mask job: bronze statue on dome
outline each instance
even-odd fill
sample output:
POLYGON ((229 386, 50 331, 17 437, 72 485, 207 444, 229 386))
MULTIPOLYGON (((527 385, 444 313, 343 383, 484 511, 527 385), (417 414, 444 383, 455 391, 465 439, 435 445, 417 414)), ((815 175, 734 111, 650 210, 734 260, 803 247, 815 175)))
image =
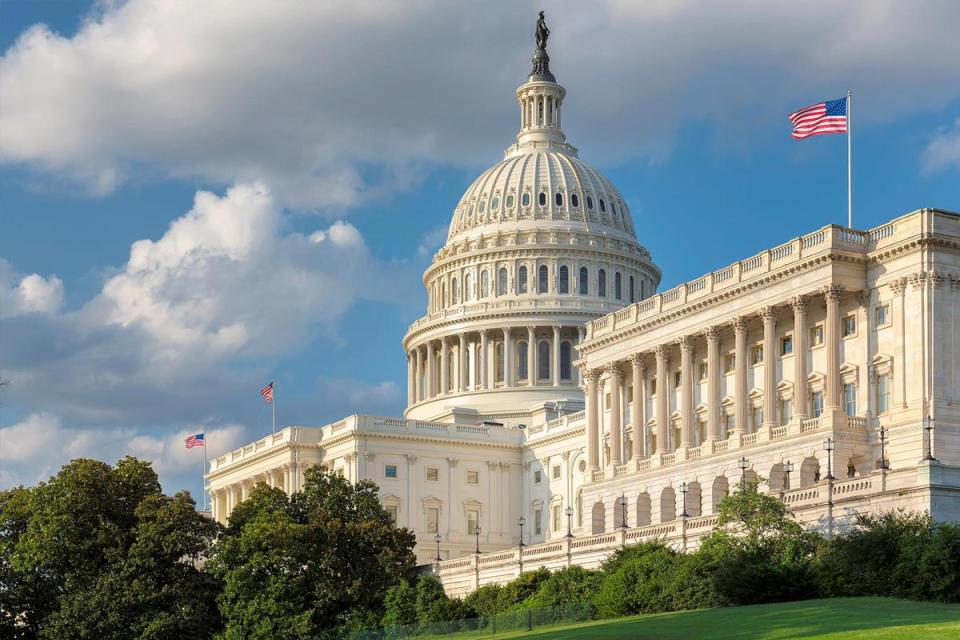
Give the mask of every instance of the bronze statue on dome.
POLYGON ((537 22, 535 35, 537 48, 540 49, 545 50, 547 45, 547 41, 550 34, 550 31, 545 22, 544 11, 539 11, 539 18, 537 22))

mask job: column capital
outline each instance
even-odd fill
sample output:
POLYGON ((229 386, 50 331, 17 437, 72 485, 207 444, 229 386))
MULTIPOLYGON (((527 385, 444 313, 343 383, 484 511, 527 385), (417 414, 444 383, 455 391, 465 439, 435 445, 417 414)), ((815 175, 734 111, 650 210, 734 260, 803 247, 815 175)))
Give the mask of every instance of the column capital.
POLYGON ((734 316, 730 321, 730 323, 736 333, 745 333, 747 328, 747 319, 743 316, 734 316))
POLYGON ((765 306, 759 309, 758 314, 762 319, 765 323, 770 322, 776 322, 778 314, 776 307, 772 306, 765 306))
POLYGON ((449 467, 454 468, 456 467, 460 459, 449 457, 446 460, 449 466, 449 467))
POLYGON ((720 336, 720 332, 718 328, 714 326, 710 326, 702 330, 702 334, 708 342, 718 341, 720 336))
POLYGON ((844 289, 842 285, 832 283, 821 288, 821 292, 827 301, 839 301, 844 289))
POLYGON ((584 369, 584 377, 588 382, 597 383, 602 375, 602 370, 599 368, 595 368, 593 369, 584 369))
POLYGON ((487 335, 489 331, 490 330, 486 328, 482 328, 478 330, 479 335, 484 339, 487 335))
POLYGON ((801 295, 790 298, 788 301, 789 306, 797 313, 805 313, 807 306, 807 301, 805 297, 801 295))
POLYGON ((900 278, 897 278, 888 283, 891 290, 894 296, 902 296, 906 290, 908 280, 905 276, 900 278))
POLYGON ((689 336, 684 335, 677 338, 676 343, 681 350, 681 351, 688 352, 692 351, 693 347, 693 343, 689 336))
POLYGON ((654 351, 656 358, 658 362, 662 361, 666 361, 668 355, 667 346, 660 344, 654 347, 654 351))
POLYGON ((611 362, 604 365, 604 371, 605 371, 612 376, 615 376, 620 379, 623 375, 623 371, 622 366, 620 362, 611 362))
POLYGON ((555 331, 559 331, 564 327, 561 325, 552 325, 552 327, 555 331))
POLYGON ((644 359, 643 354, 639 353, 635 353, 630 356, 630 361, 633 366, 643 368, 644 366, 644 359))
POLYGON ((414 464, 417 462, 418 456, 415 454, 405 454, 405 457, 409 465, 410 464, 414 464))

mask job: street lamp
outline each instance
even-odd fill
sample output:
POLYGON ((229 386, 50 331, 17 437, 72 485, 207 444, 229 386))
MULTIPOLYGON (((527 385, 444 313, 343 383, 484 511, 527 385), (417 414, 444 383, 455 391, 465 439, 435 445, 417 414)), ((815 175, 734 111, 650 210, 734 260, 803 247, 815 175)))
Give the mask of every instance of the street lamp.
POLYGON ((434 538, 436 545, 437 550, 435 559, 438 564, 441 561, 440 550, 441 534, 437 533, 434 538))
POLYGON ((621 497, 621 528, 626 530, 627 526, 627 503, 624 492, 621 497))
POLYGON ((689 517, 686 507, 686 495, 689 490, 689 486, 686 482, 682 482, 679 488, 682 495, 682 510, 681 517, 685 518, 689 517))
POLYGON ((881 452, 881 458, 879 468, 882 470, 889 470, 889 465, 886 460, 885 453, 885 443, 887 435, 887 431, 882 425, 879 431, 879 436, 881 452))
POLYGON ((745 471, 749 468, 750 464, 748 460, 742 456, 738 463, 738 466, 741 471, 741 490, 745 489, 745 471))
POLYGON ((524 546, 523 539, 523 528, 525 524, 525 518, 521 515, 518 522, 520 529, 520 538, 518 548, 518 555, 519 571, 522 575, 523 571, 523 550, 524 546))
POLYGON ((830 481, 836 480, 832 473, 832 453, 835 448, 833 439, 828 437, 825 442, 824 446, 827 453, 828 472, 827 473, 826 479, 830 481))
POLYGON ((476 545, 475 552, 478 556, 480 554, 479 543, 479 538, 481 530, 481 528, 478 523, 475 527, 476 545))
POLYGON ((572 533, 572 518, 574 514, 574 509, 572 506, 568 506, 565 510, 565 514, 568 519, 568 531, 565 537, 569 539, 574 537, 572 533))
POLYGON ((790 475, 794 470, 794 466, 792 462, 788 460, 784 463, 785 481, 785 485, 787 489, 791 489, 790 480, 790 475))
POLYGON ((934 423, 935 421, 933 417, 928 415, 924 426, 925 440, 925 445, 926 452, 923 459, 925 461, 938 461, 932 454, 932 432, 934 428, 934 423))

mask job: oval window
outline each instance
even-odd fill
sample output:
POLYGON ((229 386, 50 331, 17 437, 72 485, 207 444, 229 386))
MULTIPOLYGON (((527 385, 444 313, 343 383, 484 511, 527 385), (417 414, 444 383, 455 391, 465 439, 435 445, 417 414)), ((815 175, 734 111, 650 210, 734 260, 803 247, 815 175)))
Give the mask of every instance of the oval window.
POLYGON ((483 213, 485 205, 486 204, 482 201, 481 201, 478 206, 478 211, 479 213, 483 213))
POLYGON ((563 206, 563 195, 559 192, 555 194, 555 202, 556 206, 561 207, 563 206))
POLYGON ((576 209, 579 205, 579 201, 578 196, 575 192, 574 194, 571 194, 571 205, 576 209))
POLYGON ((538 197, 539 205, 541 206, 545 206, 547 202, 547 198, 545 193, 541 192, 538 197))
POLYGON ((602 198, 599 200, 599 204, 601 212, 605 212, 606 210, 605 203, 603 199, 602 198))
POLYGON ((505 205, 508 209, 513 207, 514 203, 514 196, 511 194, 507 196, 505 205))
POLYGON ((588 195, 586 198, 587 208, 591 210, 594 208, 592 197, 588 195))
POLYGON ((499 198, 495 197, 491 200, 491 210, 495 211, 498 209, 499 203, 499 198))
POLYGON ((521 204, 525 207, 530 205, 530 197, 529 193, 523 193, 521 199, 521 204))

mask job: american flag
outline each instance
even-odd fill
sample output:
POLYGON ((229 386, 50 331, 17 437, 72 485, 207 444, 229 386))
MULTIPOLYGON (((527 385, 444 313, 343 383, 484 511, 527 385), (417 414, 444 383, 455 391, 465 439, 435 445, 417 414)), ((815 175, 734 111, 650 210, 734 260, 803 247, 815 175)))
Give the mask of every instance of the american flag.
POLYGON ((260 395, 263 397, 267 404, 272 404, 273 398, 273 389, 274 383, 272 382, 260 390, 260 395))
POLYGON ((185 440, 186 447, 187 449, 199 446, 205 446, 204 433, 200 433, 187 437, 185 440))
POLYGON ((801 139, 816 135, 848 132, 847 113, 847 98, 827 101, 803 108, 789 115, 789 119, 793 125, 792 138, 801 139))

